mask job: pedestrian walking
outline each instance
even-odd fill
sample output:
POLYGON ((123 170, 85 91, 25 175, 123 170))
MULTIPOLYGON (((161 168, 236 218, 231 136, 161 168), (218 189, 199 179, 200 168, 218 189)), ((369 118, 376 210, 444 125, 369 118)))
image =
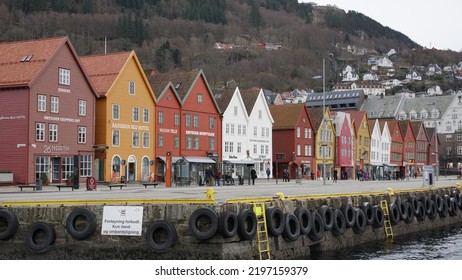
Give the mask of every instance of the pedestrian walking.
POLYGON ((334 169, 333 174, 333 182, 337 182, 338 177, 338 173, 337 169, 334 169))
POLYGON ((252 169, 251 172, 252 185, 255 185, 255 180, 257 177, 255 169, 252 169))
POLYGON ((271 172, 269 168, 267 168, 266 171, 267 177, 268 182, 270 178, 270 174, 271 172))

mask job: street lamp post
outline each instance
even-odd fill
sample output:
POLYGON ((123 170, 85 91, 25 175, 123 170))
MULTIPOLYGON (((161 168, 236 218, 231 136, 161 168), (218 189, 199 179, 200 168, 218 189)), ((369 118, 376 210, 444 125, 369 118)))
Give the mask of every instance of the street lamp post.
POLYGON ((321 135, 322 141, 323 142, 321 146, 322 147, 323 165, 323 185, 327 184, 326 183, 326 143, 324 143, 326 134, 326 120, 327 122, 325 115, 325 60, 323 57, 323 76, 322 74, 323 80, 323 110, 322 115, 323 113, 322 131, 321 135))

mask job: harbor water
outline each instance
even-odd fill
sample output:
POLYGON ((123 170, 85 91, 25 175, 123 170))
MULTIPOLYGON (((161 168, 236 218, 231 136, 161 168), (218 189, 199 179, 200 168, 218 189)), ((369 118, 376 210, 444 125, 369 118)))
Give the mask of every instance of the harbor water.
POLYGON ((314 253, 307 259, 314 260, 462 260, 462 225, 436 229, 421 233, 412 234, 395 238, 392 242, 378 242, 370 243, 342 250, 327 252, 314 253))

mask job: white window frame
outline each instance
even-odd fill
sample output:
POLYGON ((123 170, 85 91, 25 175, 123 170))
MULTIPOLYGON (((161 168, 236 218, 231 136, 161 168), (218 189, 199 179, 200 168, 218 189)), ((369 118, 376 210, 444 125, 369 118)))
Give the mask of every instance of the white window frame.
POLYGON ((39 142, 45 141, 45 123, 36 123, 36 141, 41 141, 39 142))
POLYGON ((135 148, 139 148, 140 146, 140 136, 138 131, 132 131, 132 147, 135 148))
POLYGON ((92 176, 92 172, 93 166, 92 167, 93 162, 93 158, 92 155, 88 154, 83 154, 85 155, 80 155, 80 176, 85 177, 90 177, 92 176))
POLYGON ((158 111, 158 118, 157 116, 158 123, 159 125, 163 125, 164 123, 164 112, 162 111, 158 111))
POLYGON ((68 69, 63 68, 59 68, 59 78, 58 83, 61 85, 70 85, 71 80, 70 74, 70 70, 68 69))
POLYGON ((49 142, 58 142, 58 125, 56 124, 49 124, 49 142))
POLYGON ((135 81, 129 81, 128 84, 128 94, 131 95, 135 95, 136 91, 136 86, 135 81))
POLYGON ((137 107, 133 107, 132 110, 132 121, 135 122, 139 122, 139 108, 137 107))
POLYGON ((78 129, 78 143, 81 144, 85 144, 87 139, 86 135, 86 131, 87 131, 85 126, 79 126, 78 129))
POLYGON ((119 147, 120 145, 120 130, 112 130, 112 146, 115 147, 119 147))
POLYGON ((148 132, 143 132, 142 145, 143 148, 149 148, 150 146, 150 133, 148 132))
POLYGON ((46 96, 44 95, 38 95, 37 104, 37 110, 40 112, 46 112, 46 96))
POLYGON ((143 122, 145 123, 149 123, 150 115, 150 110, 147 108, 143 108, 143 122))
POLYGON ((55 96, 51 96, 50 105, 50 112, 53 113, 59 113, 59 97, 55 96))
POLYGON ((79 100, 79 116, 86 116, 86 100, 79 100))
POLYGON ((112 119, 115 120, 119 120, 120 118, 120 106, 117 104, 112 104, 112 119))

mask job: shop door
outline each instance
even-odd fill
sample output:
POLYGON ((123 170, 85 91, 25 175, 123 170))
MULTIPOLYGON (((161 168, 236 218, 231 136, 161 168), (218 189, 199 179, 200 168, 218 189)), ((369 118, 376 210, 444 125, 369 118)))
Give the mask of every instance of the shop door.
POLYGON ((52 182, 56 183, 61 181, 61 158, 55 157, 53 157, 52 160, 52 182))

